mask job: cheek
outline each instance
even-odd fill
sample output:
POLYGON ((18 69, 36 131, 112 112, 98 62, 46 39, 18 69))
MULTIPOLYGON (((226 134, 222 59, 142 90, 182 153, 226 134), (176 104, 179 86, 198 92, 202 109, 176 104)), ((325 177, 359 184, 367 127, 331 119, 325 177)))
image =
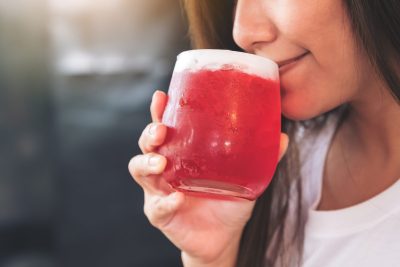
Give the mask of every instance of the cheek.
POLYGON ((302 120, 311 119, 354 99, 359 92, 361 85, 361 77, 366 76, 365 56, 360 55, 348 24, 343 19, 331 18, 330 23, 326 23, 327 26, 322 29, 315 28, 312 34, 304 35, 302 40, 307 44, 307 48, 311 51, 311 55, 302 62, 298 67, 292 70, 292 72, 284 73, 281 78, 282 90, 282 113, 289 118, 297 120, 302 120))
POLYGON ((354 68, 344 66, 340 67, 334 64, 327 65, 323 68, 310 58, 303 65, 297 69, 293 69, 293 72, 284 74, 281 78, 282 90, 282 113, 288 118, 296 120, 305 120, 313 118, 322 114, 344 103, 351 101, 356 95, 359 82, 354 68))

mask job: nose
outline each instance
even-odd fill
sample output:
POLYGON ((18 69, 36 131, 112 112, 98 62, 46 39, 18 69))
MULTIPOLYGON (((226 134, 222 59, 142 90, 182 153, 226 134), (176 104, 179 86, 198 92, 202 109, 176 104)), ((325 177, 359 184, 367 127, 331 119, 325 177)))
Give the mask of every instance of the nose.
POLYGON ((270 43, 277 39, 278 30, 273 22, 271 14, 272 10, 268 5, 269 1, 257 0, 238 0, 236 6, 234 18, 233 33, 233 38, 236 44, 244 50, 251 53, 255 53, 256 47, 261 43, 270 43))

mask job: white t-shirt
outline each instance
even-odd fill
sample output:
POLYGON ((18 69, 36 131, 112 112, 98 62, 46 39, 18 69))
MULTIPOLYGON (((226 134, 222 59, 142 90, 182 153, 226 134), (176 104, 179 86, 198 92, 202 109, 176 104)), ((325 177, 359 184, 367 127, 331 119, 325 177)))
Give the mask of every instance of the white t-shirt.
POLYGON ((335 118, 331 118, 320 134, 308 142, 308 147, 301 151, 301 157, 305 157, 306 161, 301 170, 304 188, 305 202, 308 207, 308 216, 305 228, 305 238, 303 258, 303 267, 400 267, 400 180, 376 196, 362 203, 347 208, 330 211, 320 211, 314 210, 320 200, 322 185, 322 175, 326 155, 337 124, 335 118))

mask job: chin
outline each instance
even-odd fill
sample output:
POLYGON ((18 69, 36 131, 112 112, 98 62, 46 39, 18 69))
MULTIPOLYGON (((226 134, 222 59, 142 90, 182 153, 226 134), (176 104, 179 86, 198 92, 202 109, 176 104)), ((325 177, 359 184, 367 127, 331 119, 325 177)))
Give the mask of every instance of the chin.
POLYGON ((282 98, 281 107, 283 116, 291 120, 298 121, 310 120, 323 114, 324 112, 319 109, 318 103, 313 103, 304 99, 292 98, 288 95, 282 98))

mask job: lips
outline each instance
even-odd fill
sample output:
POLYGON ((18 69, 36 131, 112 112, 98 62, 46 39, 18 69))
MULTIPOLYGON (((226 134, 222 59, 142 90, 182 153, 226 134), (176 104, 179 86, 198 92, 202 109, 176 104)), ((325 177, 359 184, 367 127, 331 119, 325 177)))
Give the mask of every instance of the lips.
POLYGON ((300 60, 308 54, 309 53, 308 51, 300 55, 286 60, 280 61, 277 62, 278 66, 279 66, 279 70, 281 71, 288 68, 290 65, 294 65, 291 63, 294 63, 300 60))

